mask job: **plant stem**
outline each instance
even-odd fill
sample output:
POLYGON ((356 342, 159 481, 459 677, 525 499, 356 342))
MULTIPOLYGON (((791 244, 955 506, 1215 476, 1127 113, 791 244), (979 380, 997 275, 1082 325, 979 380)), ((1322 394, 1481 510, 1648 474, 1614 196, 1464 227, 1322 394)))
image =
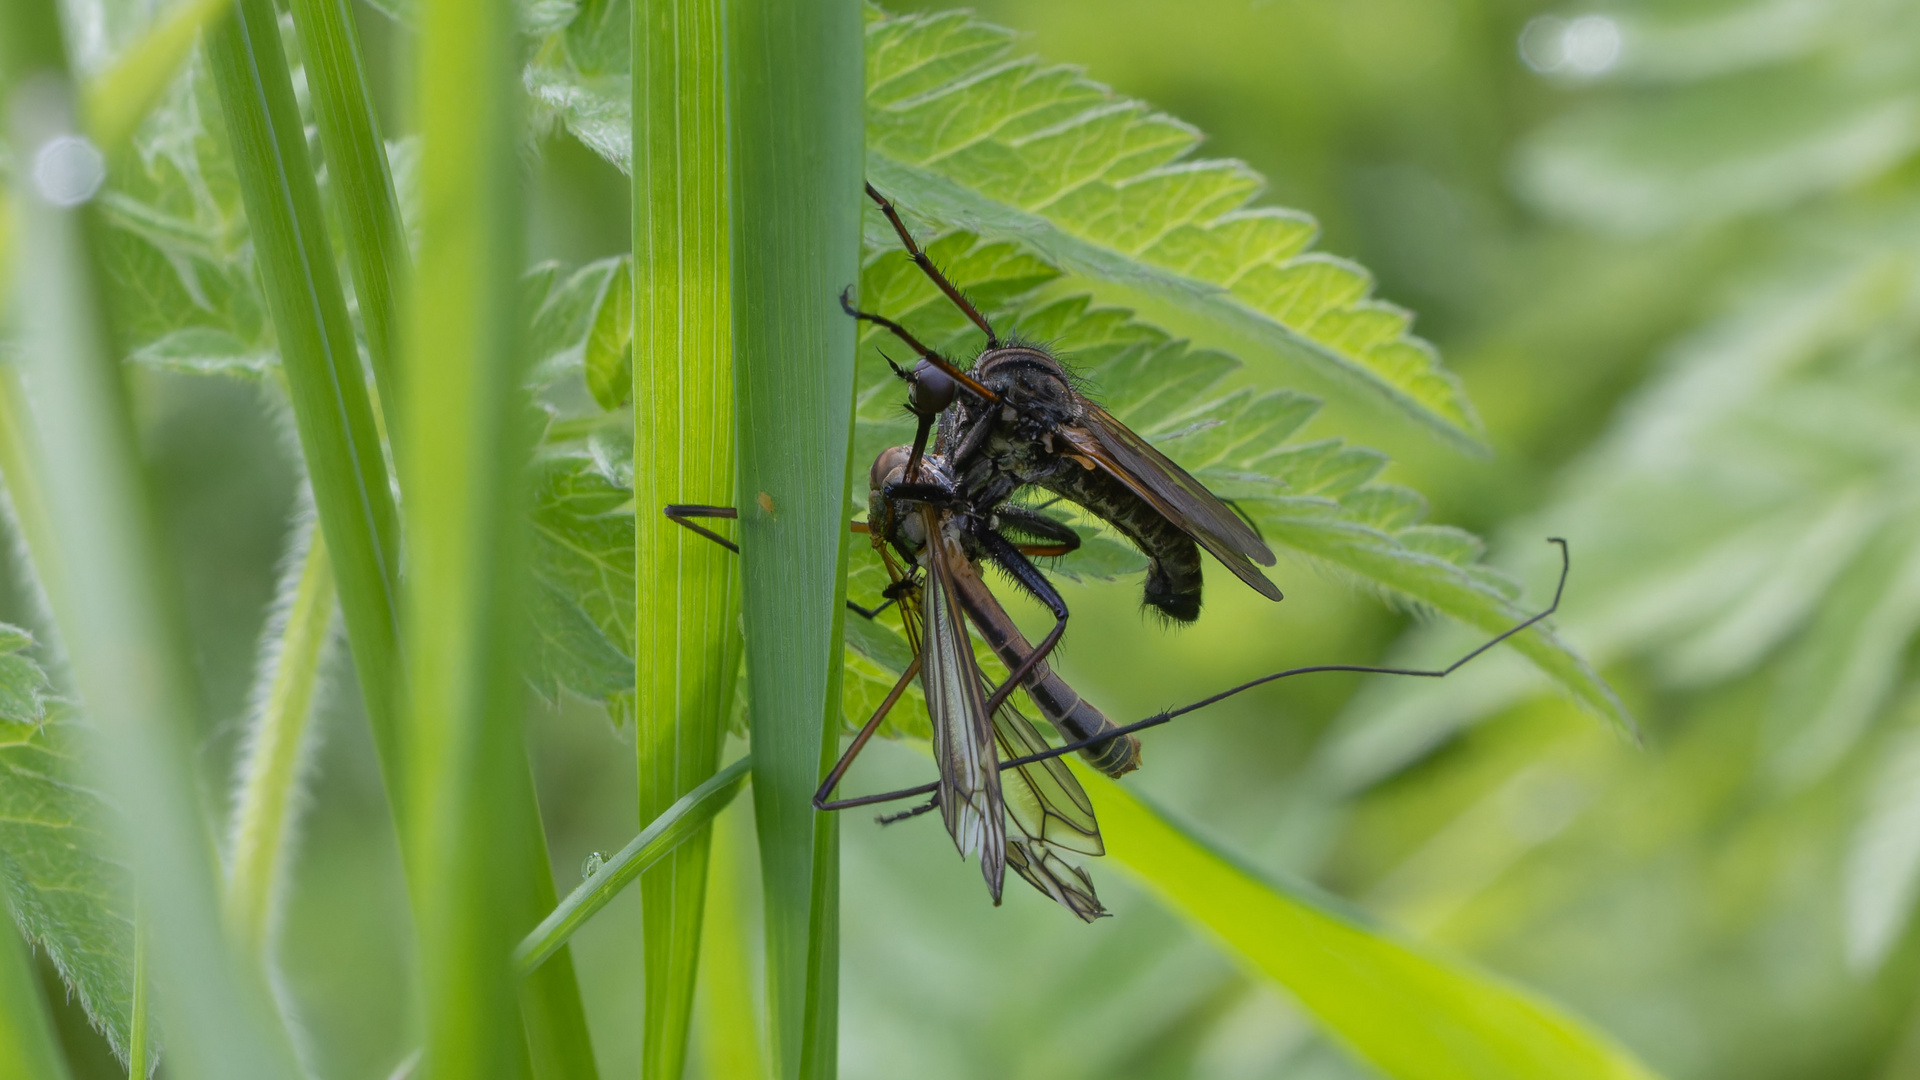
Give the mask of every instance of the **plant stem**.
MULTIPOLYGON (((722 0, 647 0, 633 5, 634 227, 632 386, 636 528, 636 713, 639 821, 652 822, 717 769, 740 656, 736 568, 732 554, 669 523, 657 510, 669 502, 729 503, 734 493, 733 379, 725 90, 723 83, 722 0)), ((709 835, 704 831, 681 844, 641 878, 645 987, 642 1078, 679 1080, 684 1070, 703 918, 709 835)))
POLYGON ((527 1061, 510 950, 525 927, 511 898, 548 867, 531 865, 520 837, 529 820, 507 808, 497 794, 527 782, 520 720, 526 691, 519 668, 526 539, 525 475, 532 434, 522 395, 517 296, 521 208, 514 12, 509 0, 425 0, 420 9, 419 115, 422 140, 423 243, 410 295, 401 461, 408 502, 406 828, 411 837, 412 892, 419 943, 427 1075, 465 1080, 516 1077, 527 1061))
POLYGON ((705 835, 712 818, 730 803, 743 786, 751 759, 745 756, 719 772, 679 800, 576 888, 516 947, 514 959, 523 974, 531 974, 550 958, 579 928, 644 871, 692 839, 705 835))
POLYGON ((320 684, 320 671, 335 610, 333 574, 324 539, 308 520, 296 528, 288 574, 281 586, 283 608, 269 627, 270 648, 263 653, 261 675, 240 773, 239 795, 233 813, 231 855, 225 898, 226 916, 235 933, 261 961, 267 958, 274 897, 293 821, 306 735, 320 684))
POLYGON ((751 807, 739 806, 717 816, 711 830, 713 836, 706 923, 715 930, 702 949, 699 982, 699 1048, 705 1076, 761 1080, 767 1075, 763 1032, 753 984, 752 929, 743 898, 748 884, 747 862, 752 856, 751 807))
POLYGON ((800 5, 771 0, 736 0, 727 17, 734 258, 732 266, 744 624, 750 686, 755 803, 766 904, 770 1039, 779 1077, 829 1077, 835 1072, 837 1011, 837 832, 832 815, 815 813, 809 800, 836 753, 840 718, 841 637, 849 520, 848 471, 853 387, 854 325, 839 309, 839 293, 857 281, 863 138, 863 41, 860 4, 852 0, 800 5))

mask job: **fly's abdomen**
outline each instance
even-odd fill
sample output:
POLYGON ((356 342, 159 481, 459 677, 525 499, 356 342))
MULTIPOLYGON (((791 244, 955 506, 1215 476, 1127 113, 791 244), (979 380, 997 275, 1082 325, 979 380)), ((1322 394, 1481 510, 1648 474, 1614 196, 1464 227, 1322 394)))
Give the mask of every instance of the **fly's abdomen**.
POLYGON ((1041 482, 1044 487, 1084 507, 1125 535, 1149 560, 1143 601, 1177 622, 1192 622, 1198 617, 1201 605, 1202 575, 1199 548, 1192 538, 1122 483, 1103 470, 1084 468, 1070 461, 1041 482))

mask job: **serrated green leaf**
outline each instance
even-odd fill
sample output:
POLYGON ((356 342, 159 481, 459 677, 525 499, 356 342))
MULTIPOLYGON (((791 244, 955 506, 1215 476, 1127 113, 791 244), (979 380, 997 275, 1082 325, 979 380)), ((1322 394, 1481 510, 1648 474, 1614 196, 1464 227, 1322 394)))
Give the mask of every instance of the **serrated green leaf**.
MULTIPOLYGON (((1906 471, 1920 427, 1920 386, 1907 359, 1919 339, 1907 314, 1917 274, 1907 252, 1920 226, 1910 207, 1840 230, 1846 244, 1794 245, 1754 275, 1717 318, 1674 346, 1660 375, 1621 413, 1622 421, 1565 478, 1565 494, 1533 520, 1511 527, 1504 548, 1523 556, 1551 531, 1572 541, 1574 568, 1560 622, 1598 663, 1640 656, 1663 684, 1695 688, 1737 677, 1784 655, 1782 695, 1769 724, 1777 779, 1812 780, 1859 743, 1883 712, 1890 673, 1915 633, 1900 541, 1917 511, 1906 471)), ((1362 690, 1323 747, 1323 769, 1341 785, 1371 784, 1444 742, 1448 734, 1543 689, 1535 674, 1496 661, 1430 686, 1371 684, 1362 690)), ((1422 631, 1408 645, 1414 656, 1441 656, 1461 642, 1422 631)))
POLYGON ((871 12, 868 28, 868 176, 884 192, 925 220, 1023 243, 1070 272, 1139 288, 1377 392, 1453 437, 1474 443, 1480 427, 1456 380, 1441 368, 1432 346, 1410 334, 1411 313, 1371 298, 1372 279, 1355 263, 1307 250, 1318 231, 1311 219, 1296 212, 1250 205, 1265 181, 1242 162, 1191 158, 1201 135, 1187 125, 1063 68, 1015 54, 1015 35, 960 12, 894 17, 871 12))
POLYGON ((532 562, 534 586, 530 600, 532 627, 528 676, 547 699, 556 700, 562 688, 601 703, 633 689, 634 512, 632 491, 617 484, 586 457, 570 456, 541 460, 534 484, 532 562))
POLYGON ((605 287, 598 298, 584 347, 584 370, 588 388, 602 408, 612 410, 628 402, 633 386, 633 264, 630 258, 622 260, 608 275, 605 287))
POLYGON ((108 804, 87 785, 80 772, 80 745, 87 733, 65 704, 53 699, 43 672, 23 651, 31 640, 17 628, 0 626, 0 867, 13 917, 23 933, 52 959, 69 989, 118 1054, 126 1054, 131 1019, 133 946, 131 874, 112 854, 108 804))
MULTIPOLYGON (((1372 278, 1357 264, 1308 249, 1318 233, 1313 219, 1294 211, 1250 205, 1265 181, 1242 162, 1190 158, 1201 136, 1189 126, 1063 68, 1014 54, 1014 34, 960 12, 895 17, 867 9, 867 178, 896 200, 912 221, 1014 241, 1068 272, 1144 291, 1331 376, 1379 394, 1452 439, 1477 447, 1480 425, 1460 387, 1429 344, 1410 333, 1411 313, 1372 297, 1372 278)), ((570 64, 571 36, 565 48, 551 40, 524 73, 528 92, 584 143, 626 171, 632 167, 627 76, 570 64)))

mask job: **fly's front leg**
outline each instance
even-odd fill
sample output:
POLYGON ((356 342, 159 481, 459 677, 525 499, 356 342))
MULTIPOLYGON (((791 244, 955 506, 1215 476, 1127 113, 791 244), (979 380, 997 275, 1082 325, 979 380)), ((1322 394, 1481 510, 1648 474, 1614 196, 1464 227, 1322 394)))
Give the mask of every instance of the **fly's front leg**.
POLYGON ((1055 624, 1037 646, 1011 670, 1005 682, 994 690, 985 706, 990 716, 1050 653, 1063 636, 1069 613, 1063 599, 1043 574, 1021 552, 1018 547, 997 532, 985 529, 978 536, 988 555, 1011 576, 1019 587, 1047 607, 1055 617, 1055 624))
POLYGON ((995 511, 997 529, 1023 535, 1042 542, 1015 545, 1022 555, 1032 557, 1058 557, 1078 550, 1082 543, 1080 535, 1069 526, 1033 509, 1011 505, 1003 505, 995 511))

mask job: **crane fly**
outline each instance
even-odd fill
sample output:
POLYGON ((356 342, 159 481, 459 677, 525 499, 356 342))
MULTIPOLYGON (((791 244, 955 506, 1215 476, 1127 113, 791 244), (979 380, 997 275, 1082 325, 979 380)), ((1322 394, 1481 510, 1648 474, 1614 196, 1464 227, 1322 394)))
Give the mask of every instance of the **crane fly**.
POLYGON ((934 450, 944 456, 959 482, 980 504, 1000 504, 1022 488, 1037 486, 1084 507, 1127 537, 1149 560, 1143 601, 1175 622, 1191 622, 1199 615, 1202 585, 1199 548, 1205 548, 1246 584, 1276 602, 1283 596, 1258 568, 1275 564, 1275 556, 1253 528, 1204 485, 1084 394, 1061 361, 1042 345, 1004 339, 919 247, 892 204, 869 183, 865 190, 892 225, 910 259, 986 337, 986 347, 965 371, 926 345, 895 320, 857 309, 845 293, 841 303, 850 316, 885 329, 919 356, 911 369, 892 366, 909 385, 909 405, 920 418, 907 473, 909 481, 926 446, 933 413, 941 414, 934 450))

